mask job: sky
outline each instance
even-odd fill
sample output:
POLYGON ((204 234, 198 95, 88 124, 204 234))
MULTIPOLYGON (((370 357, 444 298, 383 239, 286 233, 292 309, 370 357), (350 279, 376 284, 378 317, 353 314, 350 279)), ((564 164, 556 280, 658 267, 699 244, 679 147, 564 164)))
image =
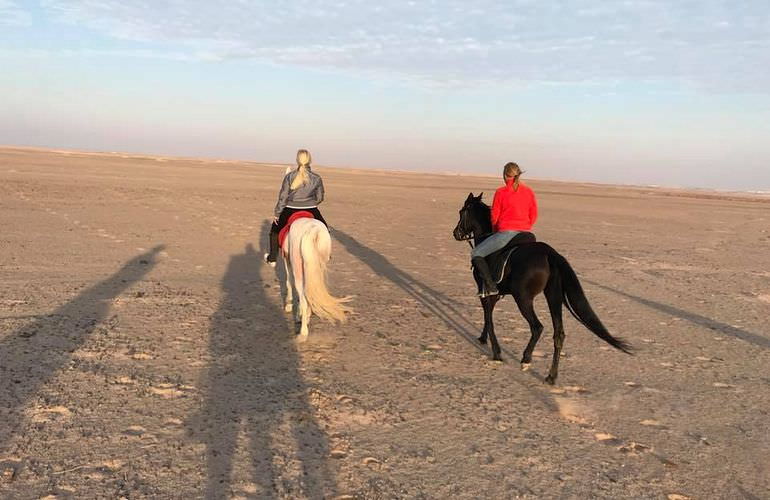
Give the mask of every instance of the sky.
POLYGON ((530 177, 595 182, 770 191, 770 11, 766 0, 565 0, 389 1, 385 3, 357 0, 206 0, 0 0, 0 144, 236 159, 291 163, 297 148, 310 149, 317 164, 441 172, 498 173, 507 161, 517 161, 530 177))

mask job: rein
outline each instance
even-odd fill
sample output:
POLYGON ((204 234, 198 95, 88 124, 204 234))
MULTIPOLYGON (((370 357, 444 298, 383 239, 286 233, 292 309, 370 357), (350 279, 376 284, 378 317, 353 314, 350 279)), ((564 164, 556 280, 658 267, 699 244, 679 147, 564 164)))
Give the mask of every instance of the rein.
MULTIPOLYGON (((471 249, 475 248, 473 241, 475 238, 475 236, 469 236, 467 237, 462 239, 466 241, 467 241, 471 249)), ((481 238, 484 238, 494 234, 491 232, 481 236, 481 238)))
MULTIPOLYGON (((462 238, 461 241, 467 241, 472 249, 475 247, 473 240, 477 237, 474 235, 469 235, 469 236, 462 238)), ((493 232, 490 232, 483 235, 479 236, 479 238, 485 238, 493 234, 493 232)))

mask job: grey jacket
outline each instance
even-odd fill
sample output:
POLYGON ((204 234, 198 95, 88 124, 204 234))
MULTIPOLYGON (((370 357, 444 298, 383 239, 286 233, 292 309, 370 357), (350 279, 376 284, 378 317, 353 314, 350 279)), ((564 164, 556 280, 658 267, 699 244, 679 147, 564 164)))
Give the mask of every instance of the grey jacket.
POLYGON ((297 174, 297 170, 288 173, 284 177, 275 210, 275 216, 279 217, 284 208, 288 206, 295 208, 310 208, 315 207, 321 203, 324 199, 324 188, 322 178, 308 167, 308 182, 294 190, 290 188, 292 182, 297 174))

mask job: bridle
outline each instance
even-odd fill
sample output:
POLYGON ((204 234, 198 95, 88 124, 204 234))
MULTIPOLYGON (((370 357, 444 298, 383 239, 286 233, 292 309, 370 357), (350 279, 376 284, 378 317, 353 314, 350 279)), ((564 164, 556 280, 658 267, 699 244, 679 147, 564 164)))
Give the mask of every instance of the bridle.
MULTIPOLYGON (((475 234, 473 230, 466 235, 458 239, 458 241, 467 241, 472 251, 475 249, 474 241, 477 237, 475 234)), ((467 206, 460 211, 462 216, 461 223, 466 216, 467 215, 462 213, 467 210, 469 210, 467 206)), ((483 235, 482 235, 477 238, 482 238, 491 235, 494 231, 491 231, 483 235)), ((473 264, 471 264, 471 268, 473 268, 473 264)))
MULTIPOLYGON (((459 238, 459 241, 467 241, 471 249, 475 249, 474 241, 472 241, 476 239, 476 236, 472 230, 468 235, 459 238)), ((479 238, 481 238, 489 235, 493 233, 491 232, 484 235, 479 236, 479 238)))

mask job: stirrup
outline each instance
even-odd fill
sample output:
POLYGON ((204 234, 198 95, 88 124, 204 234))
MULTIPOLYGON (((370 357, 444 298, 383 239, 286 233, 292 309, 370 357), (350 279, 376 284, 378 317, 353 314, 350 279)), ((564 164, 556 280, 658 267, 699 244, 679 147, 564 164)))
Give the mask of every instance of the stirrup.
POLYGON ((500 294, 499 289, 495 288, 495 290, 493 291, 488 291, 485 287, 482 291, 477 294, 480 298, 485 298, 491 296, 499 295, 500 294))
POLYGON ((264 256, 264 262, 270 266, 271 267, 275 267, 276 265, 276 261, 272 261, 269 259, 270 255, 269 253, 265 253, 264 256))

